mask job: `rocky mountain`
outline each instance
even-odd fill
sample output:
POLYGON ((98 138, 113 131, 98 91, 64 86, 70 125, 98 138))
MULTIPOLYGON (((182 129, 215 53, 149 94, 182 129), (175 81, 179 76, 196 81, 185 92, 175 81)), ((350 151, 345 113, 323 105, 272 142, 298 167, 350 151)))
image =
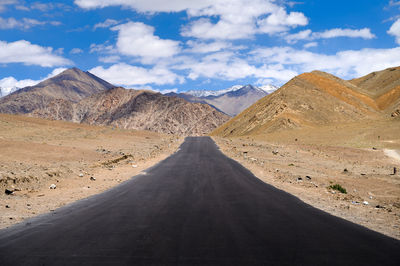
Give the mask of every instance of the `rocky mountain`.
POLYGON ((270 92, 277 89, 276 87, 270 85, 262 87, 257 87, 250 85, 242 86, 238 85, 231 88, 223 90, 215 91, 188 91, 184 93, 178 93, 180 94, 171 93, 165 95, 179 97, 191 102, 205 103, 231 116, 235 116, 261 98, 265 96, 270 92))
POLYGON ((43 118, 68 121, 98 125, 112 125, 126 129, 132 129, 147 130, 164 133, 182 135, 202 135, 207 134, 228 120, 230 117, 218 111, 206 104, 196 103, 191 103, 178 97, 171 97, 150 91, 138 90, 129 90, 122 88, 113 88, 87 97, 75 103, 71 101, 61 99, 57 99, 49 103, 46 107, 34 110, 30 115, 43 118))
POLYGON ((279 130, 303 127, 311 127, 336 123, 343 123, 357 121, 364 119, 379 119, 397 115, 400 98, 398 83, 400 79, 399 68, 390 68, 383 71, 372 73, 362 78, 347 81, 326 73, 319 71, 301 74, 291 80, 275 92, 261 99, 238 115, 214 131, 212 135, 227 136, 236 136, 267 133, 279 130))
POLYGON ((3 113, 22 114, 32 112, 33 110, 43 108, 56 99, 61 99, 73 102, 77 102, 90 95, 104 91, 113 88, 113 85, 99 78, 88 72, 84 72, 76 68, 71 68, 61 73, 34 86, 26 87, 16 91, 4 97, 0 98, 0 112, 3 113))

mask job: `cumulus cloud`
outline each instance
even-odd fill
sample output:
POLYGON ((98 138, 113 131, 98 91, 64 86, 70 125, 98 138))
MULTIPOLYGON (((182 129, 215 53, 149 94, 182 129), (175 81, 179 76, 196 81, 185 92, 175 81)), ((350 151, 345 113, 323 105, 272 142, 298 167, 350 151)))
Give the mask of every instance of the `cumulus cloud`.
POLYGON ((183 77, 176 74, 165 68, 156 66, 150 69, 145 68, 136 66, 129 65, 124 63, 121 63, 112 65, 108 68, 104 68, 101 66, 96 67, 90 70, 90 72, 99 77, 112 83, 113 84, 131 87, 144 85, 151 84, 162 85, 169 84, 173 84, 177 82, 181 83, 184 81, 183 77))
POLYGON ((0 88, 2 89, 3 95, 4 96, 8 94, 15 88, 23 88, 29 86, 33 86, 37 84, 46 79, 53 77, 67 69, 65 68, 56 68, 49 74, 46 77, 39 80, 35 80, 29 79, 18 80, 11 76, 7 77, 4 78, 0 80, 0 88))
POLYGON ((381 70, 390 67, 400 65, 400 47, 389 49, 371 49, 351 50, 341 51, 331 55, 316 53, 304 50, 299 50, 289 47, 274 47, 272 48, 264 48, 258 49, 252 52, 253 58, 256 61, 267 64, 282 64, 285 69, 293 69, 300 73, 315 70, 322 70, 339 76, 343 78, 352 78, 362 76, 374 71, 381 70))
POLYGON ((44 47, 36 45, 24 40, 21 40, 13 42, 0 41, 0 63, 22 63, 26 65, 38 65, 44 67, 49 67, 67 65, 73 64, 67 59, 66 59, 61 56, 56 54, 51 47, 44 47))
POLYGON ((400 45, 400 19, 397 19, 392 25, 388 31, 386 32, 389 34, 395 37, 396 43, 400 45))
POLYGON ((313 32, 308 29, 294 34, 290 34, 285 36, 285 40, 289 43, 295 43, 300 40, 308 40, 325 39, 341 37, 355 38, 372 39, 376 37, 369 28, 357 29, 348 29, 336 28, 334 29, 326 30, 322 32, 313 32))
POLYGON ((220 52, 208 55, 199 60, 185 58, 181 63, 172 67, 175 69, 188 71, 188 78, 194 80, 195 80, 201 77, 206 78, 215 78, 227 80, 233 80, 245 78, 271 78, 282 81, 289 79, 297 74, 296 72, 283 68, 277 64, 264 64, 260 66, 252 65, 245 59, 238 56, 231 52, 220 52))
POLYGON ((179 52, 180 50, 179 42, 160 38, 154 34, 154 27, 138 22, 130 22, 110 28, 114 31, 118 31, 118 37, 116 47, 121 54, 130 56, 139 57, 144 63, 150 63, 159 58, 171 57, 179 52))
POLYGON ((250 38, 257 34, 263 33, 272 35, 278 33, 287 31, 298 26, 303 26, 308 24, 308 20, 303 13, 297 12, 293 12, 287 13, 284 7, 276 5, 274 1, 264 0, 252 0, 248 1, 240 0, 235 0, 231 1, 225 0, 214 1, 212 5, 206 8, 197 10, 189 9, 188 12, 190 16, 201 17, 200 19, 193 21, 182 29, 182 36, 193 37, 203 39, 228 39, 232 40, 239 39, 250 38), (220 19, 216 22, 212 22, 211 17, 220 19), (203 18, 207 16, 211 18, 203 18))
POLYGON ((94 8, 102 8, 110 6, 121 6, 133 9, 138 12, 146 13, 165 12, 177 12, 186 11, 191 19, 198 18, 182 28, 182 36, 193 37, 203 39, 223 39, 229 40, 249 38, 259 33, 273 34, 287 31, 291 28, 307 25, 308 20, 303 13, 297 12, 292 12, 288 13, 284 7, 280 6, 273 0, 206 0, 198 1, 176 0, 167 1, 161 0, 75 0, 75 4, 83 8, 89 9, 94 8))

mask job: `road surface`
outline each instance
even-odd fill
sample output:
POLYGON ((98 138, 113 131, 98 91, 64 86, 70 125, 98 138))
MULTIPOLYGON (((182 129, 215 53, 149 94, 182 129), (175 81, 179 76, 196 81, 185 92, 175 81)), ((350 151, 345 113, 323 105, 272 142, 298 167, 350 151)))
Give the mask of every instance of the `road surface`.
POLYGON ((210 137, 186 138, 179 151, 144 173, 106 192, 61 208, 52 213, 40 216, 0 232, 0 265, 400 265, 400 241, 385 236, 318 210, 302 202, 297 198, 264 183, 239 164, 223 155, 210 137))

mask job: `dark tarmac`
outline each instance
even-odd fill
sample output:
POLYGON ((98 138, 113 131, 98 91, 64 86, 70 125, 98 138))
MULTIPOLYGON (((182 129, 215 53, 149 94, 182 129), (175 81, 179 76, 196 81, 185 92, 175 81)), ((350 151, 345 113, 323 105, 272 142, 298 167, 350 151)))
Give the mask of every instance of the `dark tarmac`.
POLYGON ((101 194, 77 202, 0 231, 0 265, 400 265, 400 241, 391 238, 323 212, 304 203, 295 197, 262 182, 241 165, 223 155, 209 137, 188 137, 182 145, 179 151, 150 169, 144 174, 136 176, 120 185, 101 194))

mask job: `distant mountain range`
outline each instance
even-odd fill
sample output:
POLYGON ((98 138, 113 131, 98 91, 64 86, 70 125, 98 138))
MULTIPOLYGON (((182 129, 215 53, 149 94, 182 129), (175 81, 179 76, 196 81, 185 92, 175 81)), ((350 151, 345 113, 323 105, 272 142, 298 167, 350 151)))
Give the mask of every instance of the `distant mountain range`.
POLYGON ((0 113, 22 114, 49 119, 61 120, 98 125, 112 125, 127 129, 147 130, 169 134, 186 135, 205 135, 228 120, 230 117, 218 111, 207 104, 189 102, 183 99, 165 96, 156 92, 140 90, 129 90, 122 88, 118 88, 88 72, 84 72, 76 68, 71 68, 34 86, 23 88, 12 93, 0 99, 0 113))
POLYGON ((360 78, 346 81, 325 72, 317 71, 302 74, 294 78, 273 93, 263 98, 241 113, 211 133, 214 135, 227 137, 249 135, 258 135, 288 129, 320 126, 335 123, 342 123, 369 120, 400 118, 400 67, 395 67, 372 73, 360 78))
POLYGON ((213 107, 221 111, 230 116, 234 116, 241 112, 248 107, 260 99, 277 89, 277 87, 271 85, 260 87, 249 85, 244 86, 240 85, 237 85, 227 89, 214 91, 200 90, 191 90, 186 92, 180 93, 169 93, 165 95, 179 97, 191 102, 204 103, 208 104, 213 107))

